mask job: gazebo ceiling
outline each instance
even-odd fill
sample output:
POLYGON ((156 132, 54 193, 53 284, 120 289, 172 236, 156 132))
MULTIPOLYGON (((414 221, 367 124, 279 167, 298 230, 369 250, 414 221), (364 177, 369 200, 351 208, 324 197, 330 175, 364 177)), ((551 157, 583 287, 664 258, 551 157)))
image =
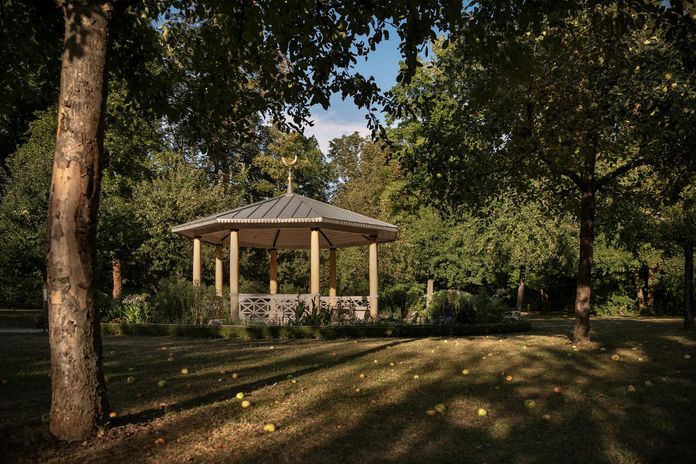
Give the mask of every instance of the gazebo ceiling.
POLYGON ((174 227, 172 232, 191 238, 200 237, 201 241, 215 244, 228 243, 230 230, 237 229, 239 233, 239 245, 243 247, 289 249, 310 248, 310 229, 320 229, 320 248, 339 248, 370 244, 370 236, 376 236, 378 242, 388 242, 396 240, 397 226, 296 194, 291 193, 199 219, 174 227))

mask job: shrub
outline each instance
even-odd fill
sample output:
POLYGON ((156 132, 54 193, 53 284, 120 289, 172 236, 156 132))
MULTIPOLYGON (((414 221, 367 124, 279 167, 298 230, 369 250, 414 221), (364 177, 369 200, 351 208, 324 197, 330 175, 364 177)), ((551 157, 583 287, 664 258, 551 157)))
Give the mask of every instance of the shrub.
POLYGON ((309 309, 304 301, 299 301, 294 309, 294 313, 289 322, 290 325, 297 325, 318 326, 331 324, 333 313, 332 309, 323 309, 317 305, 313 300, 311 303, 311 307, 309 309))
POLYGON ((385 289, 379 297, 379 303, 380 313, 392 314, 394 319, 398 319, 402 320, 408 318, 408 313, 424 308, 425 302, 425 298, 423 285, 417 284, 396 284, 385 289))
POLYGON ((202 285, 195 287, 190 281, 175 277, 168 277, 160 280, 152 301, 154 322, 163 323, 182 323, 205 324, 212 319, 225 319, 229 313, 229 301, 225 298, 217 297, 213 286, 202 285))
POLYGON ((500 297, 489 295, 484 289, 475 295, 466 292, 455 290, 435 291, 428 313, 429 319, 436 323, 444 324, 489 323, 502 321, 506 308, 500 297))
POLYGON ((632 298, 624 294, 612 293, 606 301, 597 305, 595 310, 598 315, 614 316, 637 315, 636 301, 632 298))
POLYGON ((149 321, 150 317, 150 312, 149 295, 145 293, 141 294, 134 294, 126 296, 121 302, 113 304, 108 314, 108 320, 112 322, 137 323, 144 323, 149 321))

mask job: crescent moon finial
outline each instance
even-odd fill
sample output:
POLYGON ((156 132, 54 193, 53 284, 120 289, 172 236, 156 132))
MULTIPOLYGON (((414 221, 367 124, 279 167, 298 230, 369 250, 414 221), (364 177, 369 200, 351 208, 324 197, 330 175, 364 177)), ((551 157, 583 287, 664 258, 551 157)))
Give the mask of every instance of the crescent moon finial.
POLYGON ((299 156, 295 155, 293 160, 289 162, 283 157, 281 155, 281 159, 284 165, 288 167, 292 167, 293 166, 297 163, 298 159, 298 157, 299 156))
POLYGON ((284 158, 286 157, 281 156, 281 159, 283 163, 288 169, 287 190, 287 194, 289 195, 293 194, 292 183, 292 167, 296 164, 298 160, 298 156, 296 155, 295 155, 293 160, 292 161, 288 161, 284 158))

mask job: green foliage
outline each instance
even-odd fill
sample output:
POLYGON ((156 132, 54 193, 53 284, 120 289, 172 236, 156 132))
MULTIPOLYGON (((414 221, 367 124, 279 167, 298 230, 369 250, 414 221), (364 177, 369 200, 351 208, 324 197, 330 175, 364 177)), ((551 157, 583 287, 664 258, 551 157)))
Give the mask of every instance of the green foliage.
POLYGON ((606 301, 600 302, 595 306, 595 310, 598 315, 609 316, 633 316, 638 315, 636 308, 636 300, 624 294, 619 294, 615 293, 610 295, 606 301))
POLYGON ((429 317, 434 323, 449 324, 458 323, 462 324, 477 323, 488 323, 501 322, 506 309, 505 305, 499 297, 489 295, 484 289, 474 295, 466 292, 453 290, 435 292, 429 310, 429 317))
POLYGON ((142 294, 133 294, 126 296, 121 302, 114 302, 106 318, 108 322, 138 323, 138 324, 150 322, 151 314, 151 307, 148 294, 144 293, 142 294))
POLYGON ((334 312, 330 309, 324 309, 317 305, 315 301, 312 301, 308 308, 306 303, 303 301, 298 301, 292 317, 289 322, 290 325, 320 326, 329 325, 332 321, 334 312))
POLYGON ((213 319, 226 319, 229 314, 229 301, 225 298, 221 298, 216 295, 214 286, 201 285, 196 287, 188 280, 172 276, 160 280, 152 298, 153 320, 159 323, 179 323, 206 324, 213 319))
POLYGON ((391 313, 396 319, 407 320, 409 317, 409 313, 416 312, 423 309, 425 305, 425 292, 424 286, 420 284, 397 283, 384 289, 379 296, 379 305, 380 313, 387 314, 391 313))

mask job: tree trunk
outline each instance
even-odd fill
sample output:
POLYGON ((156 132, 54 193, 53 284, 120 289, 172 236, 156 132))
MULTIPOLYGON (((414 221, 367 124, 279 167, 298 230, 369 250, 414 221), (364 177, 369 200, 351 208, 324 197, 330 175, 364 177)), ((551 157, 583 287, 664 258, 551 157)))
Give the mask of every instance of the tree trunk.
POLYGON ((580 243, 579 264, 577 280, 575 307, 576 324, 574 331, 574 341, 577 343, 586 343, 590 341, 591 282, 593 258, 594 234, 595 198, 595 193, 592 189, 582 193, 580 213, 580 243))
POLYGON ((694 305, 693 282, 693 275, 694 265, 693 258, 694 250, 693 243, 687 241, 684 246, 685 263, 684 266, 684 329, 694 329, 694 305))
POLYGON ((651 315, 655 315, 655 278, 659 270, 659 263, 653 267, 647 267, 646 288, 647 292, 646 301, 646 312, 651 315))
POLYGON ((548 293, 545 292, 543 288, 540 291, 541 307, 541 311, 545 312, 549 311, 549 297, 548 293))
POLYGON ((636 269, 634 272, 634 282, 636 293, 636 305, 638 314, 642 314, 645 310, 645 299, 643 287, 643 280, 641 274, 641 269, 636 269))
POLYGON ((100 184, 100 159, 103 147, 103 121, 105 112, 107 51, 113 3, 108 1, 66 1, 63 5, 66 19, 58 116, 58 126, 49 203, 48 229, 49 243, 47 266, 49 293, 49 334, 51 361, 52 398, 50 418, 50 432, 60 439, 71 441, 83 440, 94 434, 103 422, 108 409, 102 363, 99 315, 93 300, 93 281, 95 262, 96 223, 100 184))
POLYGON ((112 298, 115 300, 120 300, 122 297, 122 282, 121 261, 117 258, 112 258, 112 298))
POLYGON ((524 302, 525 282, 525 271, 523 267, 520 271, 520 277, 517 291, 516 302, 516 310, 521 311, 523 307, 524 302))

